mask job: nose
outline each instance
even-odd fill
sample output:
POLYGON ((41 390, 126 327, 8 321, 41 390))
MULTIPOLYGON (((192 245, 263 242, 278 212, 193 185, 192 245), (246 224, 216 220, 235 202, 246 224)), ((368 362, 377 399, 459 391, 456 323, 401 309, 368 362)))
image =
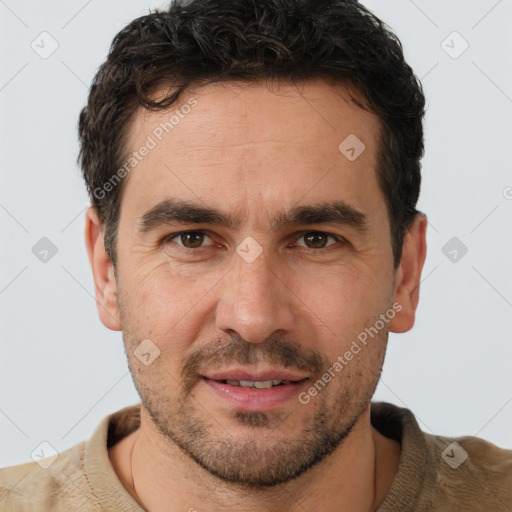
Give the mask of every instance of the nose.
POLYGON ((297 325, 293 307, 294 295, 285 277, 279 273, 278 265, 272 263, 271 258, 264 252, 250 263, 235 254, 233 267, 223 280, 220 291, 221 295, 216 311, 216 321, 218 329, 230 335, 236 334, 251 343, 261 343, 276 331, 290 332, 293 327, 297 325))

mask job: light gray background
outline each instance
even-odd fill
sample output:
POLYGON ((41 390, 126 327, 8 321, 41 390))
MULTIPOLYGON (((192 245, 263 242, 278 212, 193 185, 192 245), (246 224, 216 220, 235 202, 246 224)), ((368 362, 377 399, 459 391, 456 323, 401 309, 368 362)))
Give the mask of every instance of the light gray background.
MULTIPOLYGON (((120 333, 107 330, 98 320, 92 278, 83 241, 84 211, 89 201, 75 160, 78 152, 76 124, 94 73, 106 56, 112 37, 131 20, 162 4, 137 0, 0 1, 1 66, 0 73, 0 168, 0 309, 1 333, 0 394, 0 466, 24 462, 43 440, 61 451, 89 437, 102 417, 138 400, 127 366, 120 333), (59 251, 44 264, 31 251, 42 237, 48 237, 59 251), (32 40, 40 52, 50 50, 52 42, 43 30, 59 43, 56 51, 45 60, 31 48, 32 40)), ((423 83, 429 106, 426 122, 426 156, 423 162, 423 185, 419 208, 429 214, 428 249, 416 325, 410 333, 392 336, 382 378, 375 398, 412 408, 425 432, 446 435, 475 435, 512 449, 512 356, 511 333, 512 303, 512 177, 511 166, 512 128, 512 0, 369 0, 364 2, 396 31, 404 45, 406 56, 423 83), (453 236, 467 245, 468 253, 453 263, 441 250, 453 236), (465 41, 470 47, 459 57, 465 41)))

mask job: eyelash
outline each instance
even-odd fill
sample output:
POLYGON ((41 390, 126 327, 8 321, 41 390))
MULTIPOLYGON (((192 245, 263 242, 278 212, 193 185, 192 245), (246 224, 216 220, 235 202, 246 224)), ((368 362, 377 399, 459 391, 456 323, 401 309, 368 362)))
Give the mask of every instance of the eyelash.
MULTIPOLYGON (((344 238, 334 234, 322 231, 309 230, 297 233, 298 236, 297 240, 301 239, 307 234, 322 234, 334 239, 338 244, 347 245, 350 243, 344 238)), ((158 245, 164 245, 170 242, 175 238, 183 234, 190 233, 199 233, 204 234, 210 238, 212 238, 207 230, 184 230, 186 231, 175 232, 164 237, 158 245)), ((307 254, 312 254, 319 255, 320 252, 324 253, 329 252, 332 250, 338 249, 337 244, 333 244, 323 248, 317 248, 317 249, 300 246, 301 250, 307 254)), ((196 248, 188 248, 176 243, 175 244, 179 251, 188 254, 196 254, 202 250, 206 249, 211 246, 200 247, 196 248)))

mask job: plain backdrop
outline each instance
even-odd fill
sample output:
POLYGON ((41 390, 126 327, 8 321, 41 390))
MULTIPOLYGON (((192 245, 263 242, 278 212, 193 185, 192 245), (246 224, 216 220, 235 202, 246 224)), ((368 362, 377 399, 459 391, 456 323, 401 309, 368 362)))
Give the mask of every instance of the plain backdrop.
MULTIPOLYGON (((1 0, 0 139, 0 329, 0 467, 26 461, 42 440, 62 451, 90 436, 102 417, 138 400, 126 363, 121 333, 108 331, 99 321, 94 298, 94 286, 83 239, 84 211, 89 202, 77 163, 77 117, 84 104, 93 75, 106 56, 113 36, 134 18, 166 4, 140 0, 69 0, 35 1, 1 0), (50 248, 46 263, 38 259, 36 243, 50 248)), ((416 324, 410 333, 390 336, 389 351, 375 398, 411 408, 425 432, 449 436, 475 435, 512 449, 512 355, 511 332, 512 304, 512 62, 512 0, 370 0, 363 2, 399 34, 407 59, 423 82, 428 105, 422 191, 418 207, 429 215, 428 248, 416 324)))

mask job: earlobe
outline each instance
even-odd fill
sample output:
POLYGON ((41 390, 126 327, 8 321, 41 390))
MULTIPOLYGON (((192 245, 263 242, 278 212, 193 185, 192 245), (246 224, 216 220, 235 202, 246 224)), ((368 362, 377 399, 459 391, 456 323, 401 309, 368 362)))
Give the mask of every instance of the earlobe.
POLYGON ((121 330, 121 324, 119 317, 117 290, 117 285, 112 263, 104 247, 104 237, 98 215, 94 207, 90 206, 87 210, 85 216, 85 242, 92 271, 95 285, 95 293, 97 306, 100 319, 107 328, 117 331, 121 330))
POLYGON ((401 262, 396 271, 395 277, 394 302, 401 304, 401 310, 393 319, 390 323, 390 331, 397 333, 407 332, 413 327, 415 319, 415 313, 419 300, 419 290, 422 271, 426 256, 426 234, 427 220, 424 214, 418 213, 406 233, 403 246, 401 262))

